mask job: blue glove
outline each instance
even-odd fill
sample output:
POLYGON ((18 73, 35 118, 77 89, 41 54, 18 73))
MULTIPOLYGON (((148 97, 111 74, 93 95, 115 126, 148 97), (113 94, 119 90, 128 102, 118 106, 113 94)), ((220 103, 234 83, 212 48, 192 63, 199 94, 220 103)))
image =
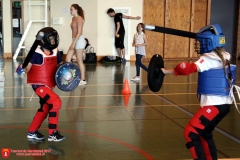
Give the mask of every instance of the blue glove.
POLYGON ((17 67, 16 71, 18 75, 23 75, 21 74, 25 73, 25 71, 22 67, 22 64, 21 64, 17 67))

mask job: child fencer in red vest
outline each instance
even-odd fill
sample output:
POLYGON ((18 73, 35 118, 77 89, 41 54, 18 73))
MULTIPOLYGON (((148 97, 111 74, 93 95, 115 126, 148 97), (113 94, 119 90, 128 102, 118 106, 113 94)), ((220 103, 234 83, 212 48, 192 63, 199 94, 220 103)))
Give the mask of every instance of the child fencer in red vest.
MULTIPOLYGON (((32 85, 33 89, 40 99, 40 107, 36 113, 30 126, 28 130, 27 138, 37 140, 44 140, 44 137, 38 130, 45 118, 48 116, 48 141, 53 141, 57 142, 65 139, 65 137, 61 135, 58 129, 58 125, 59 111, 61 107, 62 103, 60 98, 53 90, 56 84, 54 79, 55 75, 58 65, 61 61, 61 57, 58 53, 57 47, 59 43, 59 38, 58 34, 56 30, 50 27, 46 27, 41 29, 38 33, 43 31, 44 36, 32 57, 25 70, 27 74, 27 83, 32 85)), ((20 71, 18 68, 18 74, 20 71)))
POLYGON ((217 150, 213 138, 212 132, 219 122, 229 113, 232 102, 233 97, 231 96, 233 91, 231 89, 235 82, 236 74, 236 66, 230 64, 230 54, 224 50, 225 42, 225 37, 219 25, 215 24, 206 26, 199 30, 196 40, 195 49, 200 56, 200 58, 194 63, 183 62, 178 64, 174 69, 169 69, 161 68, 164 74, 184 75, 188 75, 195 72, 198 72, 198 86, 197 93, 200 103, 200 107, 199 109, 190 120, 184 130, 184 136, 187 142, 186 146, 190 151, 191 155, 194 160, 217 160, 217 150))

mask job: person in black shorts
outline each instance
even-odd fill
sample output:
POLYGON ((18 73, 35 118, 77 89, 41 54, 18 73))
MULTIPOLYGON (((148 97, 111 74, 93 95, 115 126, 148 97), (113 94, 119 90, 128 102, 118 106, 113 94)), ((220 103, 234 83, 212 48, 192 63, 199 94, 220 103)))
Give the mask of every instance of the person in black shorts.
POLYGON ((123 23, 122 18, 130 19, 134 19, 139 20, 142 18, 139 16, 135 17, 129 16, 127 16, 121 13, 115 13, 114 9, 110 8, 109 8, 107 12, 107 13, 110 17, 114 17, 114 21, 116 29, 115 36, 115 46, 117 50, 119 57, 120 57, 122 58, 122 62, 125 63, 126 63, 125 54, 124 39, 125 33, 125 29, 123 23))

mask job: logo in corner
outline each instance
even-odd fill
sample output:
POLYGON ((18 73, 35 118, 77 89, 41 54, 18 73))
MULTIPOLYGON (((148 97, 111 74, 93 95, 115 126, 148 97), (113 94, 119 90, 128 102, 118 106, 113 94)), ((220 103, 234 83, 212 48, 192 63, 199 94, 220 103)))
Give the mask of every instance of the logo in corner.
POLYGON ((2 148, 2 157, 4 158, 8 158, 10 155, 10 148, 2 148))

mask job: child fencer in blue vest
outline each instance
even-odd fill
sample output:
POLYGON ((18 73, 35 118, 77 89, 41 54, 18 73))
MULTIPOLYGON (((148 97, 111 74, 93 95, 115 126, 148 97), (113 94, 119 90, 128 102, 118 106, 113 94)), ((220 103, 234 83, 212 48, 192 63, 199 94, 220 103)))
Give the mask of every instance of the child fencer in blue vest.
POLYGON ((186 146, 190 151, 191 155, 194 160, 217 160, 217 150, 213 138, 212 132, 219 122, 229 113, 232 102, 235 101, 233 94, 233 89, 236 77, 236 65, 230 65, 230 61, 231 55, 224 50, 225 42, 225 37, 218 23, 213 25, 209 25, 204 27, 198 31, 196 39, 195 48, 196 52, 200 54, 200 58, 194 63, 183 62, 178 64, 174 69, 167 69, 163 68, 161 69, 164 74, 184 75, 188 75, 195 72, 198 72, 198 80, 197 93, 200 103, 200 108, 194 115, 186 126, 184 130, 184 136, 187 142, 186 146))

